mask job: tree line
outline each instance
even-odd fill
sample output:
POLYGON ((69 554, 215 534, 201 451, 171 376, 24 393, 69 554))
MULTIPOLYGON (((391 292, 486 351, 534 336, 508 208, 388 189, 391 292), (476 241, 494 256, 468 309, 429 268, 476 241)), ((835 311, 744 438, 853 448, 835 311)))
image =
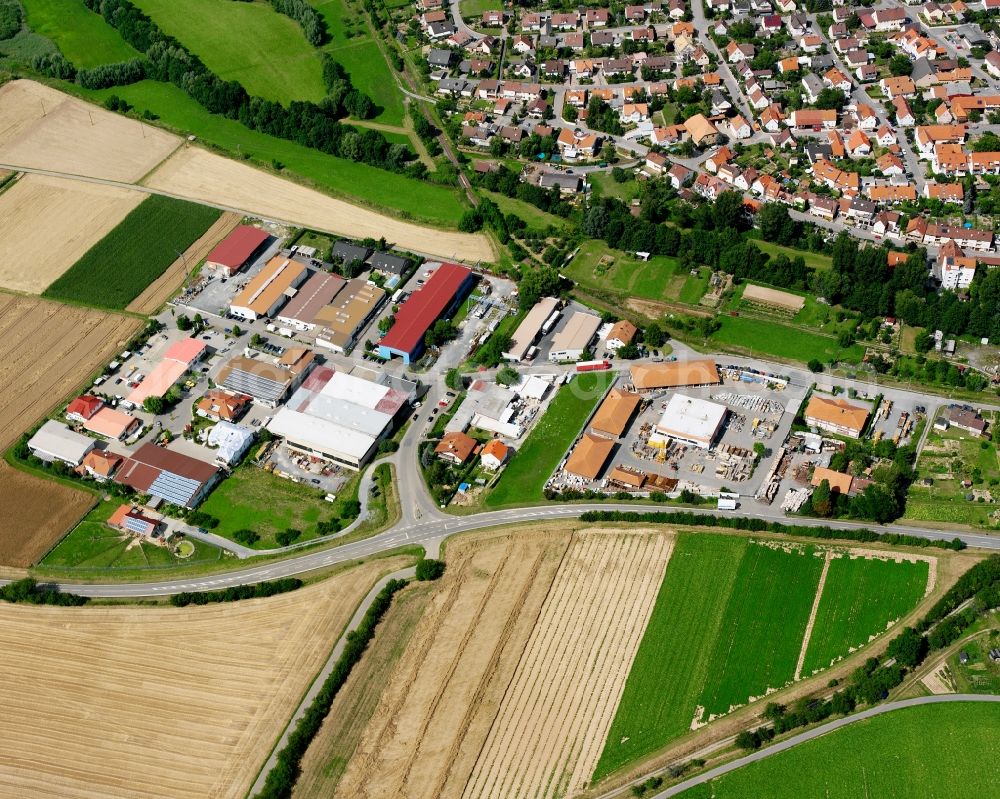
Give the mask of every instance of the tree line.
POLYGON ((0 599, 7 602, 40 605, 79 606, 87 603, 89 598, 68 592, 62 592, 58 588, 39 584, 33 578, 24 578, 0 587, 0 599))
MULTIPOLYGON (((252 96, 236 81, 224 80, 207 68, 202 61, 174 38, 164 34, 152 20, 128 0, 84 0, 87 7, 99 14, 120 33, 123 39, 144 55, 145 77, 173 84, 184 91, 209 112, 237 120, 250 129, 290 141, 329 154, 393 171, 402 171, 415 156, 409 147, 388 142, 380 132, 370 129, 360 132, 338 121, 349 115, 368 119, 379 111, 371 99, 352 86, 346 71, 327 56, 324 60, 323 76, 329 93, 320 103, 293 100, 287 108, 278 102, 252 96)), ((65 78, 72 67, 62 56, 49 55, 35 59, 32 66, 47 74, 65 78)), ((105 71, 98 76, 105 82, 115 76, 130 77, 132 72, 120 69, 105 71)))
POLYGON ((248 599, 269 597, 296 590, 303 585, 302 579, 294 578, 284 578, 278 580, 261 582, 256 584, 235 586, 219 591, 195 592, 184 592, 172 595, 170 599, 171 606, 184 607, 190 605, 201 605, 239 601, 248 599))

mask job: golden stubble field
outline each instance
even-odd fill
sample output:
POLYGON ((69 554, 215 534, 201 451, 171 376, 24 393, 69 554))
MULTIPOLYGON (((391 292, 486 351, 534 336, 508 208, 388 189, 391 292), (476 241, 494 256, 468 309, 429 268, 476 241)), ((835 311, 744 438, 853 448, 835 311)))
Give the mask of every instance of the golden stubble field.
MULTIPOLYGON (((499 532, 449 543, 447 573, 432 596, 336 789, 335 796, 367 798, 563 796, 585 786, 594 769, 672 551, 673 535, 663 531, 590 530, 573 532, 567 527, 521 535, 499 532)), ((307 773, 322 767, 323 734, 334 734, 326 727, 305 762, 307 773)), ((329 796, 331 785, 310 778, 309 789, 295 796, 329 796)))
POLYGON ((359 565, 307 588, 272 598, 179 609, 164 607, 40 607, 0 604, 0 705, 4 710, 0 783, 4 796, 62 799, 144 798, 197 799, 244 796, 295 706, 329 654, 333 644, 360 601, 380 575, 406 565, 411 558, 395 557, 359 565))
POLYGON ((0 238, 0 287, 32 294, 40 293, 69 268, 147 196, 144 192, 117 187, 28 173, 21 176, 15 184, 0 194, 0 218, 3 222, 3 234, 0 238))
POLYGON ((0 87, 0 163, 23 167, 124 182, 136 182, 162 161, 180 145, 182 139, 165 131, 106 110, 34 81, 14 80, 0 87))
MULTIPOLYGON (((119 350, 141 325, 141 319, 74 307, 40 299, 0 293, 0 339, 3 343, 0 364, 0 451, 5 451, 26 430, 46 414, 52 406, 85 381, 94 369, 119 350)), ((92 495, 65 485, 24 474, 0 461, 0 565, 26 567, 42 556, 93 503, 92 495)))
POLYGON ((160 166, 142 182, 145 186, 184 198, 236 209, 247 214, 331 232, 354 238, 381 238, 409 250, 472 262, 494 260, 495 255, 486 235, 438 230, 399 220, 326 195, 247 165, 215 154, 194 146, 185 146, 160 166))

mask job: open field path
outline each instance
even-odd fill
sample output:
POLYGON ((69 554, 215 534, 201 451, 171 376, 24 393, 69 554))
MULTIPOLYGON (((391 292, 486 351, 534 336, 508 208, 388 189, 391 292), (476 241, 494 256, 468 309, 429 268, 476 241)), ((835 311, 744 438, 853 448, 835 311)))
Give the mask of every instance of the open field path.
POLYGON ((796 681, 800 679, 813 629, 814 628, 831 562, 832 550, 827 550, 824 557, 824 562, 810 613, 805 630, 793 678, 796 681))
POLYGON ((1000 696, 990 695, 953 694, 929 696, 891 702, 876 706, 852 715, 840 718, 799 734, 780 742, 712 769, 653 795, 649 799, 667 799, 678 795, 689 789, 750 764, 773 756, 808 741, 816 739, 836 730, 863 720, 910 707, 933 704, 959 702, 981 702, 1000 703, 1000 696))

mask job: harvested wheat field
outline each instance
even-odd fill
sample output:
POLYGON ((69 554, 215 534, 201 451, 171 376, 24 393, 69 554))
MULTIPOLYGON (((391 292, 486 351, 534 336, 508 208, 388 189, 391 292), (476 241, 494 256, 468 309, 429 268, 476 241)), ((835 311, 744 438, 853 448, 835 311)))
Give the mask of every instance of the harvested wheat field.
MULTIPOLYGON (((448 545, 448 571, 429 603, 336 790, 336 796, 370 798, 560 796, 585 785, 593 771, 672 550, 673 536, 664 532, 572 531, 568 528, 462 539, 448 545)), ((299 797, 329 796, 333 784, 313 776, 324 760, 312 752, 299 797)))
POLYGON ((241 218, 238 214, 224 212, 210 228, 183 253, 183 257, 175 260, 162 275, 151 284, 127 306, 126 310, 147 315, 152 315, 180 289, 189 272, 206 258, 211 249, 239 225, 241 218))
POLYGON ((585 787, 593 773, 624 688, 624 684, 653 607, 673 545, 673 536, 665 534, 591 530, 577 534, 555 579, 466 788, 464 797, 549 797, 569 795, 585 787))
POLYGON ((358 603, 380 575, 412 561, 401 557, 366 563, 310 587, 268 599, 178 609, 162 607, 56 608, 0 605, 0 665, 6 677, 0 686, 0 704, 4 709, 4 749, 0 764, 0 782, 7 795, 36 797, 168 797, 172 799, 244 796, 273 744, 358 603))
POLYGON ((181 142, 180 138, 159 129, 105 110, 33 81, 15 80, 0 87, 0 164, 127 182, 136 182, 167 157, 181 142))
POLYGON ((284 222, 359 239, 384 237, 391 243, 411 251, 471 262, 493 260, 495 256, 486 235, 436 230, 396 219, 331 197, 242 163, 225 158, 194 146, 186 146, 171 157, 143 182, 148 187, 183 198, 221 206, 275 221, 284 222))
MULTIPOLYGON (((141 325, 140 319, 74 307, 40 299, 0 293, 0 339, 3 343, 0 378, 0 451, 5 451, 25 431, 45 415, 55 403, 69 394, 111 355, 119 350, 141 325)), ((17 472, 4 464, 0 471, 0 565, 27 566, 42 556, 94 502, 91 494, 17 472)))
POLYGON ((23 174, 14 185, 0 195, 0 217, 4 222, 4 233, 0 240, 0 287, 33 294, 40 293, 71 266, 147 196, 142 192, 117 187, 34 174, 23 174))

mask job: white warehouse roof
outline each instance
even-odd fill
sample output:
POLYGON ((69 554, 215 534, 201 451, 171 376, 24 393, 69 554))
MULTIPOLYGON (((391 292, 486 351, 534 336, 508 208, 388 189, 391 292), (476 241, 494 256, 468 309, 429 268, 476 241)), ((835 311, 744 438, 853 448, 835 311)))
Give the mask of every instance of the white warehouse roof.
POLYGON ((95 445, 95 439, 76 433, 57 421, 47 420, 29 441, 28 446, 33 452, 44 460, 57 460, 74 465, 80 464, 85 456, 95 445))
POLYGON ((682 394, 674 394, 670 399, 664 412, 655 429, 656 434, 688 441, 706 446, 710 445, 722 424, 727 412, 726 407, 720 404, 682 394))

